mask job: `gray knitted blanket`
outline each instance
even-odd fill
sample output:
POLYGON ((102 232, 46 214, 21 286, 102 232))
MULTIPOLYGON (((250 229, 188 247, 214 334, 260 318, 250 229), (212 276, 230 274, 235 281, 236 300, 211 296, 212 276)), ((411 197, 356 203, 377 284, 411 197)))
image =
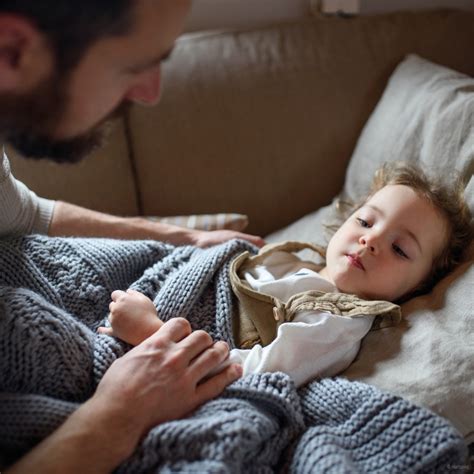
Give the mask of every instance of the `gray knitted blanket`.
MULTIPOLYGON (((32 236, 8 241, 0 241, 0 450, 15 459, 49 434, 71 413, 93 393, 98 382, 111 363, 130 349, 124 342, 96 333, 97 327, 104 324, 112 290, 132 287, 152 297, 163 320, 178 316, 187 316, 193 327, 206 329, 213 337, 226 340, 233 346, 231 329, 232 295, 228 278, 228 266, 233 257, 245 250, 255 250, 243 241, 234 241, 206 250, 145 241, 119 241, 99 239, 54 239, 32 236)), ((466 454, 462 438, 447 422, 426 410, 367 385, 340 379, 327 379, 313 382, 297 391, 288 376, 281 373, 267 373, 248 376, 231 385, 221 396, 205 404, 186 419, 165 423, 152 429, 131 457, 116 470, 120 473, 168 472, 231 473, 264 473, 277 471, 337 473, 376 473, 445 472, 452 466, 463 464, 466 454)))

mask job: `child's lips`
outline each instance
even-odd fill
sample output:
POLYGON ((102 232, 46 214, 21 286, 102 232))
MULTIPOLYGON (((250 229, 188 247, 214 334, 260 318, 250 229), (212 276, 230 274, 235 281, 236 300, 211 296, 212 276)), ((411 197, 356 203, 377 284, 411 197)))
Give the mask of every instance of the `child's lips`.
POLYGON ((351 265, 355 266, 355 267, 365 271, 365 268, 362 263, 358 255, 356 254, 347 254, 346 256, 348 259, 351 265))

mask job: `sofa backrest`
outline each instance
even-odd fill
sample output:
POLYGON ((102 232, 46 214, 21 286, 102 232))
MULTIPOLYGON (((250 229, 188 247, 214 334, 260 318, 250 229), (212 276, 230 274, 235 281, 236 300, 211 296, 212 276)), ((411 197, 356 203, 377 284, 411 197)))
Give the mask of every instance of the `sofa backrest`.
POLYGON ((61 198, 101 210, 123 214, 169 215, 217 212, 237 212, 250 215, 250 231, 264 235, 328 203, 342 186, 347 164, 362 128, 381 95, 391 73, 406 54, 413 53, 474 76, 474 55, 470 54, 474 38, 474 13, 455 11, 411 12, 368 17, 311 19, 245 31, 227 31, 185 36, 179 40, 171 60, 164 65, 164 89, 161 105, 149 109, 134 107, 126 121, 126 132, 119 129, 112 144, 82 165, 74 165, 66 171, 43 164, 33 168, 27 163, 13 162, 14 173, 44 197, 61 198))

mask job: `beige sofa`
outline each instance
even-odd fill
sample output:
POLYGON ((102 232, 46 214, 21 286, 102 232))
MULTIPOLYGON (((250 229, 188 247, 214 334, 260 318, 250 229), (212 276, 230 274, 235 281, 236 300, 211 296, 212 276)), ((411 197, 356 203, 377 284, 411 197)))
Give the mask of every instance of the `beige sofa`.
MULTIPOLYGON (((249 231, 265 236, 330 203, 343 186, 347 166, 365 124, 382 95, 390 75, 407 54, 414 54, 474 77, 474 13, 450 11, 410 12, 350 19, 320 18, 243 31, 214 32, 183 37, 178 43, 175 54, 165 66, 164 91, 160 107, 147 109, 135 108, 117 127, 107 147, 79 165, 67 166, 12 159, 13 172, 41 196, 65 200, 99 210, 125 215, 175 215, 220 212, 236 212, 249 215, 249 231)), ((472 344, 474 309, 472 290, 474 273, 469 262, 453 276, 443 281, 434 294, 412 300, 403 309, 405 320, 401 328, 368 337, 354 366, 344 375, 376 385, 428 406, 452 421, 469 442, 474 442, 473 363, 466 345, 472 344), (447 400, 454 383, 459 388, 453 400, 447 400), (436 355, 439 345, 450 356, 436 355), (448 358, 454 370, 441 364, 448 358), (428 338, 426 325, 435 330, 428 338), (419 359, 427 352, 429 361, 419 359)), ((371 161, 363 158, 374 150, 367 138, 376 133, 381 111, 377 108, 371 120, 371 129, 357 145, 356 153, 359 166, 367 167, 367 178, 371 177, 371 161)), ((471 134, 461 151, 463 172, 468 178, 474 170, 474 113, 465 120, 466 134, 471 134)), ((463 94, 469 92, 472 105, 474 88, 472 78, 457 79, 456 104, 463 104, 463 94)), ((377 160, 393 157, 398 137, 391 137, 385 150, 379 142, 377 160)), ((385 110, 395 109, 393 95, 385 98, 385 110)), ((394 127, 402 136, 405 124, 397 122, 394 127)), ((451 77, 448 70, 438 81, 441 85, 451 77)), ((430 82, 430 75, 421 76, 420 86, 430 82)), ((271 239, 292 235, 276 232, 271 239)), ((447 147, 446 160, 454 160, 447 147)), ((441 117, 449 122, 449 110, 441 117)), ((443 132, 434 128, 434 136, 443 132)))
POLYGON ((246 31, 222 32, 188 36, 180 41, 171 61, 165 67, 164 92, 159 108, 136 108, 126 120, 119 124, 108 146, 79 165, 68 166, 12 160, 14 174, 42 196, 65 200, 99 210, 126 215, 169 215, 217 212, 240 212, 250 217, 249 231, 265 235, 328 203, 341 188, 347 163, 363 126, 377 102, 394 67, 409 52, 474 76, 474 13, 449 11, 418 12, 349 19, 329 18, 309 20, 246 31))

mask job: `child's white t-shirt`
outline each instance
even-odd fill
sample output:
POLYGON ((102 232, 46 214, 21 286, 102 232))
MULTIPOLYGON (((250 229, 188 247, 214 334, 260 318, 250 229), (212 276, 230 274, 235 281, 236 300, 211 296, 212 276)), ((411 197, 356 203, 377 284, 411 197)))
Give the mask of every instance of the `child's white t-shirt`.
MULTIPOLYGON (((296 385, 300 386, 314 378, 333 376, 347 368, 357 355, 361 340, 371 328, 373 316, 346 318, 319 311, 305 311, 297 314, 292 322, 284 323, 279 326, 276 339, 267 346, 256 345, 251 349, 233 349, 230 353, 229 362, 241 363, 245 375, 252 373, 271 371, 283 371, 292 377, 296 385)), ((316 290, 328 292, 338 292, 337 288, 318 274, 304 262, 285 252, 275 252, 266 259, 263 265, 256 267, 244 275, 245 279, 253 289, 276 297, 285 302, 294 294, 310 290, 316 290)))

